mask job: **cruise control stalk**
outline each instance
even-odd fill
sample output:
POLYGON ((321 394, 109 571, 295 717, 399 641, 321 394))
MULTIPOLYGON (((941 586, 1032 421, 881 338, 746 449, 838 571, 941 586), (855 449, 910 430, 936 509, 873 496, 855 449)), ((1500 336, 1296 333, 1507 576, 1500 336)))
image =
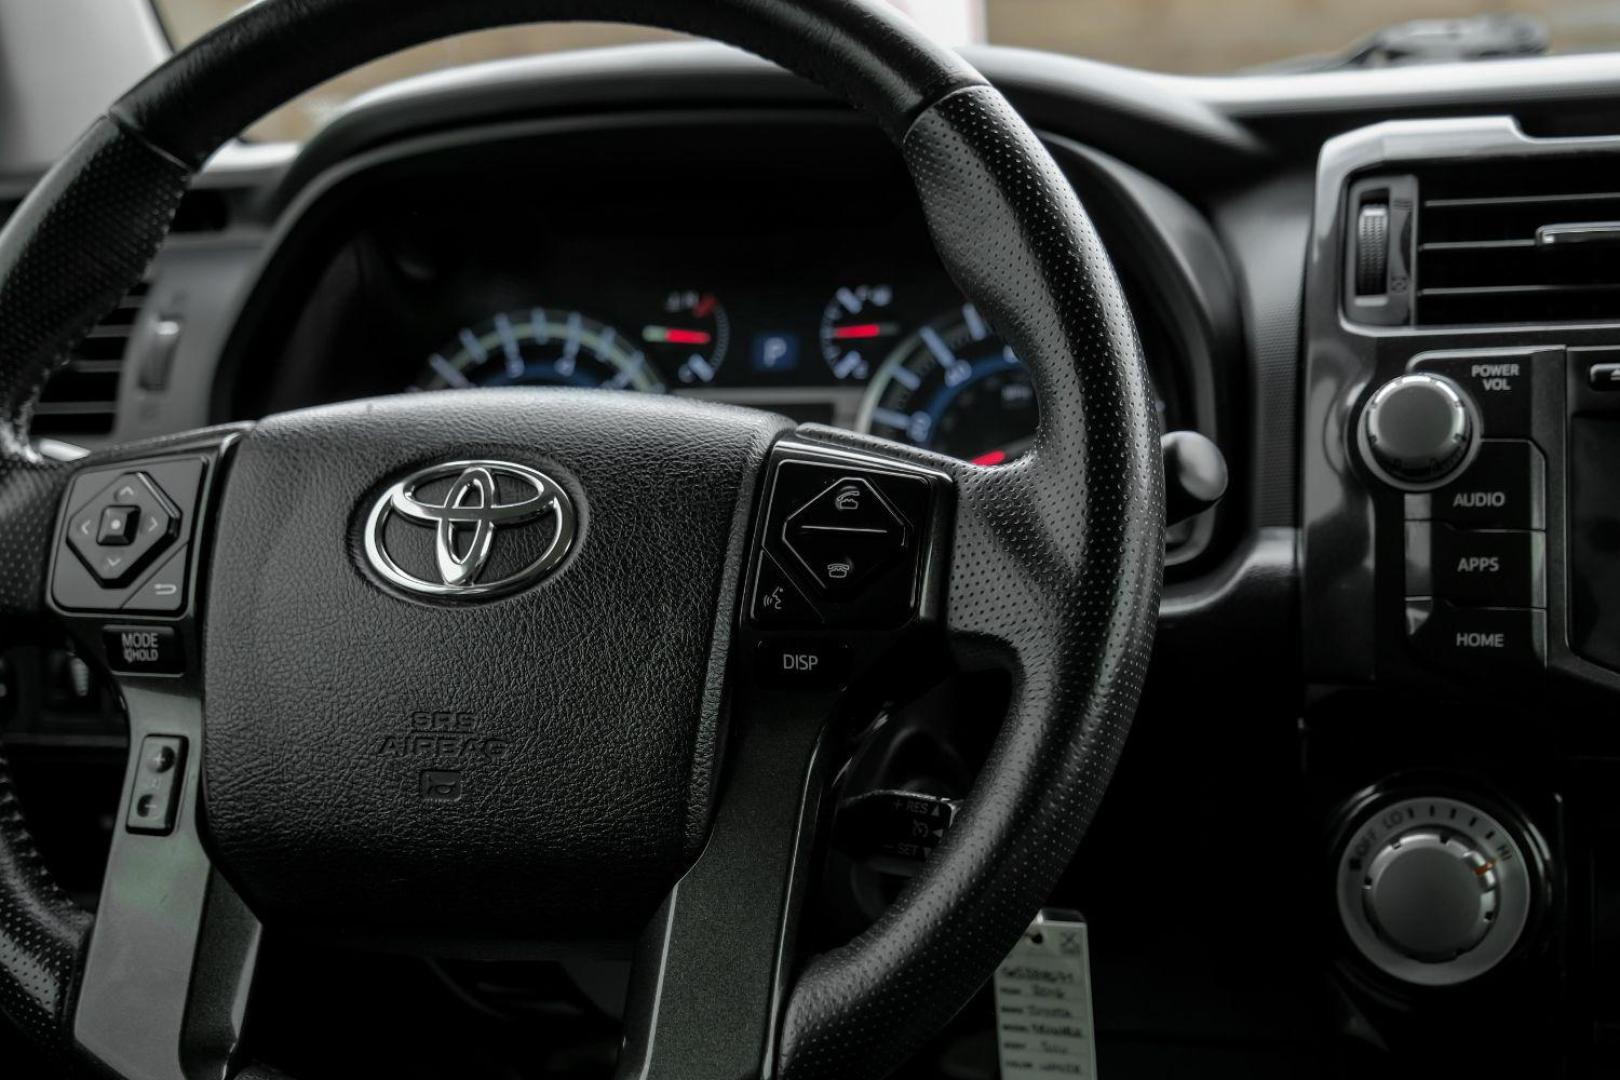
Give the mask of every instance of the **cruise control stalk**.
POLYGON ((1192 518, 1214 506, 1225 495, 1228 485, 1228 471, 1224 456, 1214 442, 1202 434, 1192 431, 1175 431, 1161 435, 1167 528, 1192 518))

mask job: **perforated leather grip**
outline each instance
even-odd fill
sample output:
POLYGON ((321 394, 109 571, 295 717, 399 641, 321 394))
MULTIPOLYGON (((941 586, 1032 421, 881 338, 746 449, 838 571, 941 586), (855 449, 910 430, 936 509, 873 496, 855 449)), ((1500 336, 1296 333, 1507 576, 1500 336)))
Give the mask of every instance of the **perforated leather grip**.
POLYGON ((0 753, 0 1012, 56 1062, 68 1061, 72 1002, 91 918, 64 895, 48 874, 25 826, 4 755, 0 753))
MULTIPOLYGON (((155 254, 183 190, 187 170, 104 119, 87 132, 0 233, 0 519, 0 636, 9 641, 24 638, 43 610, 46 566, 58 505, 70 471, 64 465, 43 461, 27 447, 27 427, 42 384, 91 325, 117 302, 155 254)), ((91 919, 56 888, 27 830, 4 757, 0 754, 0 1014, 38 1042, 52 1059, 67 1060, 71 1051, 71 1011, 91 919)))
MULTIPOLYGON (((1041 907, 1080 843, 1111 775, 1139 698, 1155 629, 1162 571, 1163 496, 1156 413, 1127 306, 1101 244, 1063 175, 996 90, 979 88, 953 93, 919 119, 903 143, 937 246, 956 279, 1031 366, 1041 410, 1040 432, 1030 453, 1011 466, 989 469, 927 457, 953 473, 957 487, 957 519, 947 606, 950 633, 967 664, 1006 668, 1014 679, 1010 710, 983 771, 942 846, 881 919, 856 941, 813 960, 796 983, 783 1029, 783 1076, 798 1080, 883 1076, 903 1062, 969 1001, 1041 907)), ((822 437, 855 446, 863 439, 826 428, 822 437)))
POLYGON ((195 166, 245 126, 302 91, 366 61, 415 44, 478 29, 534 21, 609 21, 662 27, 722 41, 756 53, 811 80, 876 117, 895 139, 901 137, 914 117, 953 88, 984 83, 975 70, 950 51, 933 44, 891 6, 859 0, 385 0, 272 0, 250 8, 200 39, 130 92, 116 107, 116 113, 178 158, 195 166))

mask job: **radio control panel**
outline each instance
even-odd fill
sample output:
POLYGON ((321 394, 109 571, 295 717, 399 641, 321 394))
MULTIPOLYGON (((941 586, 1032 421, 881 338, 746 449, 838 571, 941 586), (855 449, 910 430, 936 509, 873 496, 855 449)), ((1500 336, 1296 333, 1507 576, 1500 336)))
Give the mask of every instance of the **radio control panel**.
POLYGON ((1362 410, 1357 434, 1364 465, 1377 483, 1398 494, 1402 548, 1402 603, 1406 639, 1419 660, 1455 672, 1487 665, 1497 670, 1542 667, 1546 656, 1547 465, 1544 453, 1531 437, 1538 372, 1562 364, 1563 352, 1556 349, 1490 349, 1418 353, 1401 373, 1373 390, 1362 410))

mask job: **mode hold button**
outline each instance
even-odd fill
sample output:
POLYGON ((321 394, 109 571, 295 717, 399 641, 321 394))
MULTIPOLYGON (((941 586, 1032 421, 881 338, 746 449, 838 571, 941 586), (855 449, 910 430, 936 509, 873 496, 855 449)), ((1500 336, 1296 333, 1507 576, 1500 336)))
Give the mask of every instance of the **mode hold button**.
POLYGON ((1460 608, 1426 599, 1409 601, 1406 610, 1408 636, 1415 650, 1438 665, 1452 669, 1486 674, 1505 668, 1517 669, 1545 667, 1546 619, 1544 610, 1501 608, 1460 608))
POLYGON ((180 674, 184 669, 184 655, 177 632, 172 626, 115 626, 104 628, 103 639, 108 662, 113 670, 121 673, 167 675, 180 674))

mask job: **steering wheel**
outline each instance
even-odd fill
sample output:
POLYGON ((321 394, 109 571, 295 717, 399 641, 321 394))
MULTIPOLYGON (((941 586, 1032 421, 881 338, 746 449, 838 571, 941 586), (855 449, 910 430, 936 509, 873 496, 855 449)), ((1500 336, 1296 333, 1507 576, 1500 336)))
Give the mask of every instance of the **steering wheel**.
POLYGON ((477 955, 622 947, 635 957, 620 1076, 878 1078, 898 1066, 972 998, 1027 926, 1079 844, 1110 776, 1138 700, 1158 612, 1164 507, 1157 423, 1131 318, 1105 253, 1069 185, 1023 120, 965 62, 871 0, 265 0, 174 56, 97 120, 0 232, 0 620, 14 638, 65 627, 115 683, 130 717, 130 756, 103 893, 94 918, 68 901, 41 864, 0 761, 0 1011, 64 1067, 89 1060, 121 1078, 229 1077, 258 1071, 235 1060, 261 926, 386 946, 477 955), (945 267, 1028 364, 1041 406, 1038 438, 1016 463, 984 468, 819 426, 725 406, 596 391, 470 391, 359 401, 105 450, 69 464, 43 460, 29 445, 28 424, 43 381, 153 258, 189 180, 221 142, 293 95, 366 59, 453 33, 529 20, 586 18, 655 24, 736 44, 808 77, 872 115, 904 154, 945 267), (942 669, 945 662, 1007 674, 1009 709, 969 798, 939 847, 883 916, 856 939, 799 963, 796 935, 838 723, 905 671, 942 669))

